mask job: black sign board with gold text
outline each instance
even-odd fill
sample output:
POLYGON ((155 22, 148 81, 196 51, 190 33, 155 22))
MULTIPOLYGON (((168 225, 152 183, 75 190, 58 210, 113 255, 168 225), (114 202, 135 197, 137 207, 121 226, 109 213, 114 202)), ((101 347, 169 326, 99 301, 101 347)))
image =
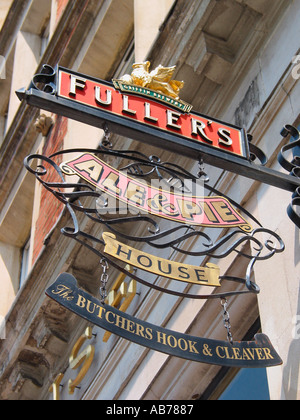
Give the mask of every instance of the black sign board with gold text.
POLYGON ((56 282, 47 289, 46 294, 61 305, 90 322, 121 337, 145 347, 171 355, 193 361, 224 366, 246 368, 268 367, 281 365, 282 361, 265 334, 256 334, 255 341, 243 342, 235 342, 231 344, 227 341, 215 340, 187 335, 163 328, 138 319, 108 305, 104 305, 94 297, 77 287, 76 279, 72 275, 64 273, 57 278, 56 282))

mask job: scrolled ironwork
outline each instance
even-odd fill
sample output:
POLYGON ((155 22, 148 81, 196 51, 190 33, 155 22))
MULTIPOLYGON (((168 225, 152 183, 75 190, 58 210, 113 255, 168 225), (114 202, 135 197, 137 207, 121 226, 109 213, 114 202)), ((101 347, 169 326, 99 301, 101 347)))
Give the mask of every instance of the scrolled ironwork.
POLYGON ((248 142, 250 154, 250 159, 253 163, 257 158, 259 160, 262 166, 264 166, 268 163, 268 159, 264 152, 257 146, 252 143, 253 137, 252 135, 248 134, 247 135, 248 142))
MULTIPOLYGON (((236 230, 227 234, 219 240, 214 243, 210 240, 209 236, 204 233, 199 232, 199 235, 207 239, 208 243, 203 245, 203 250, 192 252, 194 251, 186 251, 175 246, 175 242, 169 245, 175 250, 187 255, 198 257, 201 256, 208 256, 219 259, 225 258, 233 252, 235 252, 244 257, 249 259, 253 258, 252 252, 248 254, 244 251, 238 250, 238 247, 247 244, 252 244, 253 249, 259 254, 255 257, 257 261, 269 259, 275 255, 273 254, 284 252, 285 246, 281 238, 273 231, 263 228, 253 229, 251 233, 246 235, 242 232, 236 230), (264 241, 257 238, 258 234, 269 235, 269 239, 264 241), (234 237, 241 236, 231 244, 234 237), (222 250, 225 244, 228 247, 224 250, 222 250), (264 250, 268 252, 263 254, 262 254, 264 250)), ((190 233, 185 236, 185 239, 194 235, 190 233)), ((181 243, 178 240, 177 243, 181 243)))
MULTIPOLYGON (((147 180, 154 177, 160 180, 165 179, 166 174, 173 181, 172 190, 185 191, 185 178, 195 183, 199 178, 172 163, 162 162, 155 156, 148 157, 140 152, 112 150, 102 146, 98 149, 73 149, 57 152, 49 157, 36 154, 27 157, 24 161, 25 168, 37 177, 39 182, 60 201, 65 205, 70 214, 73 225, 62 228, 61 233, 75 240, 95 253, 98 257, 106 259, 110 265, 142 284, 160 291, 181 297, 197 299, 211 299, 247 293, 259 293, 259 286, 251 280, 255 263, 270 258, 277 253, 283 252, 284 244, 282 240, 276 233, 264 228, 252 215, 236 202, 223 195, 228 200, 255 223, 258 227, 249 232, 232 228, 220 238, 213 240, 203 228, 189 225, 176 223, 172 227, 162 230, 154 216, 143 214, 124 216, 119 215, 106 217, 99 210, 95 204, 95 200, 105 200, 102 192, 97 190, 92 186, 84 182, 72 183, 66 182, 62 168, 53 160, 63 155, 76 152, 90 152, 96 155, 118 157, 123 161, 127 160, 119 170, 126 171, 139 178, 143 177, 147 180), (118 236, 130 241, 146 243, 156 249, 169 248, 184 255, 199 257, 224 258, 233 252, 249 260, 244 278, 229 276, 221 276, 219 280, 229 282, 237 282, 245 286, 244 290, 220 292, 202 295, 178 292, 158 286, 155 282, 149 283, 142 278, 128 271, 112 258, 108 257, 101 249, 104 244, 103 240, 81 231, 77 218, 76 212, 83 213, 94 222, 102 225, 118 236), (127 224, 133 232, 133 228, 144 223, 144 234, 140 236, 126 233, 128 229, 122 229, 127 224), (183 246, 187 239, 197 239, 197 251, 186 251, 183 246), (54 182, 46 179, 49 172, 48 167, 57 173, 58 180, 54 182), (31 164, 33 160, 37 160, 36 170, 32 168, 31 164), (91 205, 90 198, 95 199, 91 205), (261 240, 261 235, 266 236, 261 240)), ((205 181, 204 186, 210 195, 220 194, 216 189, 210 186, 205 181)))
MULTIPOLYGON (((300 133, 298 129, 291 125, 287 125, 281 130, 281 134, 285 139, 290 135, 294 140, 284 146, 283 146, 278 156, 278 160, 280 164, 284 169, 290 173, 290 175, 299 179, 300 179, 300 133), (291 161, 288 155, 291 151, 293 154, 293 158, 291 161)), ((300 228, 300 187, 298 187, 292 196, 292 200, 290 205, 288 206, 287 211, 289 217, 298 228, 300 228)))
POLYGON ((34 76, 31 83, 29 87, 29 89, 33 88, 34 89, 39 90, 52 95, 55 95, 57 90, 56 81, 56 70, 51 67, 51 66, 47 64, 43 64, 41 72, 35 75, 34 76))

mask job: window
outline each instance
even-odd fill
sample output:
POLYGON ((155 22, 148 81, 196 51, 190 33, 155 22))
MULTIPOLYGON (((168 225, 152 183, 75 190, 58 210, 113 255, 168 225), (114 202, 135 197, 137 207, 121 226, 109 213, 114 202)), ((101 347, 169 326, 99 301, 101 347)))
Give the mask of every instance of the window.
POLYGON ((49 42, 50 32, 50 18, 47 23, 45 28, 41 34, 41 48, 40 57, 42 57, 47 47, 49 42))
POLYGON ((8 111, 6 110, 3 114, 2 116, 0 113, 0 147, 2 144, 3 140, 4 140, 7 129, 7 121, 8 111))
POLYGON ((29 254, 30 244, 30 238, 29 238, 26 243, 22 250, 21 255, 21 261, 20 280, 20 289, 24 283, 26 279, 28 274, 29 262, 29 258, 30 252, 29 254))
POLYGON ((269 390, 266 369, 262 368, 256 369, 241 369, 237 374, 229 385, 217 400, 270 400, 269 390))
POLYGON ((134 40, 132 40, 124 55, 123 59, 114 75, 115 79, 116 78, 120 77, 126 74, 131 74, 132 70, 132 65, 134 64, 135 60, 135 47, 134 40))

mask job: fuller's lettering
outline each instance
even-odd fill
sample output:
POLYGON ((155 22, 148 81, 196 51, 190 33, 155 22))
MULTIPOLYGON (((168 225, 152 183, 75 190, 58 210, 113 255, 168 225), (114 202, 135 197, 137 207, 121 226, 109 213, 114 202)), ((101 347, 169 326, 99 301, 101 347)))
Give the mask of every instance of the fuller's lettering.
POLYGON ((160 93, 138 86, 127 85, 118 81, 114 81, 114 86, 122 91, 115 90, 113 86, 105 82, 76 74, 60 68, 59 73, 59 83, 58 96, 95 108, 103 109, 107 112, 137 121, 143 124, 153 126, 166 132, 175 133, 187 139, 205 144, 215 148, 220 149, 247 159, 248 155, 247 147, 243 130, 196 113, 187 113, 192 107, 179 99, 172 98, 160 93))

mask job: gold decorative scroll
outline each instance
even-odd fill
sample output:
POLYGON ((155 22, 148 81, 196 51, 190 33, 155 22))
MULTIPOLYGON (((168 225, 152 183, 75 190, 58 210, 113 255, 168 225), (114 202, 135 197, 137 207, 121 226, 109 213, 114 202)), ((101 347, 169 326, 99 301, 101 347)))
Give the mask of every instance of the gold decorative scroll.
POLYGON ((220 277, 220 269, 216 264, 207 263, 205 267, 193 266, 163 259, 133 248, 123 243, 117 241, 115 235, 105 231, 102 236, 105 243, 105 247, 104 252, 132 266, 160 276, 180 281, 194 284, 210 286, 213 287, 220 286, 219 275, 220 277))

